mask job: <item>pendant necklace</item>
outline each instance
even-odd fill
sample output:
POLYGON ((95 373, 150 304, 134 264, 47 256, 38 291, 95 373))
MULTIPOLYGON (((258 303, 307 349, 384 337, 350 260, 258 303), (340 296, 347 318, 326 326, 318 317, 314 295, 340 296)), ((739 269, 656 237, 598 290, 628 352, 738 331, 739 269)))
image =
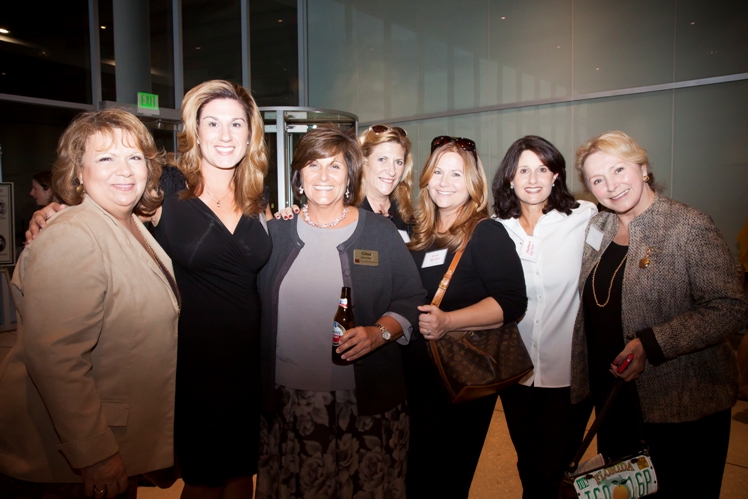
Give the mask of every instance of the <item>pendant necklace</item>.
POLYGON ((219 209, 221 206, 221 201, 227 197, 231 192, 231 190, 227 191, 227 192, 222 198, 218 199, 210 193, 210 192, 206 187, 205 191, 208 195, 216 201, 216 204, 219 209))

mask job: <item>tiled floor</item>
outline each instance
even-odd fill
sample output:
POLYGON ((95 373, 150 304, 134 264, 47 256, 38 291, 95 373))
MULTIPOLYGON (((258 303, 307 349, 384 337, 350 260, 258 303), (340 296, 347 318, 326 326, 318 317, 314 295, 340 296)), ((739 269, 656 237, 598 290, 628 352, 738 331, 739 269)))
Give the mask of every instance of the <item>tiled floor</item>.
MULTIPOLYGON (((470 492, 470 499, 519 499, 522 495, 522 489, 516 469, 516 455, 508 433, 501 404, 499 400, 470 492)), ((739 401, 732 411, 733 417, 730 443, 720 499, 748 499, 748 401, 739 401)), ((168 490, 162 490, 151 488, 139 488, 139 499, 178 499, 182 486, 181 481, 168 490)), ((586 458, 594 455, 594 442, 587 454, 586 458)))

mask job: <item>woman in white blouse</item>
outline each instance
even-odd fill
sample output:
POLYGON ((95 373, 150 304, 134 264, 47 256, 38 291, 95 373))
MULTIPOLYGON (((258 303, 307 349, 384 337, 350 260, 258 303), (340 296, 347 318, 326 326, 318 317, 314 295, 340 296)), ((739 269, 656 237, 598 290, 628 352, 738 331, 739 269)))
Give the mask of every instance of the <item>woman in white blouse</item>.
POLYGON ((500 393, 510 434, 518 455, 518 468, 523 487, 523 498, 556 498, 564 471, 582 439, 590 407, 583 404, 572 406, 570 396, 570 361, 573 327, 579 305, 578 282, 583 249, 585 229, 590 219, 597 211, 593 204, 585 201, 576 202, 566 185, 565 159, 549 141, 537 136, 527 136, 516 141, 508 150, 494 178, 492 186, 495 216, 504 225, 515 244, 522 263, 527 290, 528 303, 527 312, 519 324, 519 329, 535 368, 521 383, 500 393))

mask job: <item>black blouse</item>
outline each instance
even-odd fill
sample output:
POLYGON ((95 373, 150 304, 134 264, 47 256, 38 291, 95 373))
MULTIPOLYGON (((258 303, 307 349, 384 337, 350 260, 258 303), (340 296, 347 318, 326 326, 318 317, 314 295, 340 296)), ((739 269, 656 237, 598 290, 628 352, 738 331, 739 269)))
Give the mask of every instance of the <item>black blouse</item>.
MULTIPOLYGON (((488 297, 493 297, 502 308, 506 323, 518 320, 525 313, 527 304, 526 289, 523 270, 513 242, 501 223, 492 220, 484 220, 477 225, 457 267, 439 308, 445 311, 457 310, 474 304, 488 297)), ((454 253, 449 251, 443 264, 422 269, 424 257, 427 253, 440 249, 433 245, 426 250, 411 252, 417 266, 430 303, 434 296, 440 282, 452 261, 454 253)))

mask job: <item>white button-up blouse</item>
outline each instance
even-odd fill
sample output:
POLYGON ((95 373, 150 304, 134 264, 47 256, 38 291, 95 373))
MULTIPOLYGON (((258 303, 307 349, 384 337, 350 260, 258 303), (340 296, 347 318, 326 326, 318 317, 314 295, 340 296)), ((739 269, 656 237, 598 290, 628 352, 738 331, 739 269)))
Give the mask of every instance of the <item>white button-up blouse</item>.
POLYGON ((580 206, 567 215, 554 210, 542 216, 535 227, 532 237, 535 246, 540 245, 539 254, 535 257, 528 255, 529 251, 521 251, 523 245, 529 237, 521 226, 518 219, 498 220, 504 225, 515 244, 522 263, 527 290, 528 305, 526 314, 518 325, 520 332, 535 368, 521 383, 527 386, 554 388, 570 386, 570 369, 571 347, 574 324, 580 302, 578 283, 583 252, 585 230, 589 221, 597 212, 595 205, 586 201, 579 201, 580 206))

